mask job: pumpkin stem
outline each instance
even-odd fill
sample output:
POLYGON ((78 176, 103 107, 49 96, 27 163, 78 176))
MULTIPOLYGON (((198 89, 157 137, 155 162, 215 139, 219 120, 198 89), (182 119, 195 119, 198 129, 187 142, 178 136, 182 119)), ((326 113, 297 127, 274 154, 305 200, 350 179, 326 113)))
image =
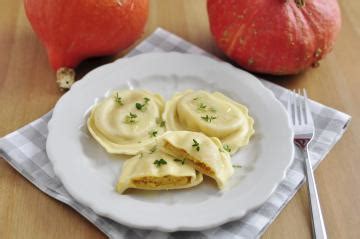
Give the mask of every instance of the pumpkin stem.
POLYGON ((71 87, 75 80, 75 72, 73 69, 65 67, 60 67, 56 72, 56 76, 57 80, 56 81, 61 91, 62 90, 67 90, 71 87))
POLYGON ((305 6, 305 0, 295 0, 295 2, 298 8, 301 8, 305 6))

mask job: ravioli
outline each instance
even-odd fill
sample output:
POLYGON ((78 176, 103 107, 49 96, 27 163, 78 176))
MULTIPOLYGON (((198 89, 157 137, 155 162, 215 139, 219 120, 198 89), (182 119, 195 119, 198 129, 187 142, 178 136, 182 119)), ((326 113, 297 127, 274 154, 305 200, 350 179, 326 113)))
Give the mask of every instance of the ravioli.
POLYGON ((146 190, 158 190, 179 189, 192 187, 201 183, 203 179, 202 174, 198 172, 184 160, 176 158, 159 150, 154 146, 125 161, 123 165, 120 177, 116 186, 116 190, 120 193, 124 193, 127 188, 134 188, 146 190))
POLYGON ((222 149, 222 145, 218 138, 212 137, 211 139, 202 133, 186 131, 169 131, 159 138, 159 143, 163 151, 178 158, 182 158, 190 162, 193 167, 198 171, 216 180, 217 184, 220 189, 224 188, 227 182, 234 172, 229 153, 222 149))
POLYGON ((253 128, 254 120, 248 115, 248 110, 245 106, 238 103, 218 92, 211 93, 204 91, 198 91, 188 90, 176 94, 171 100, 167 102, 164 110, 163 117, 167 123, 167 130, 176 131, 186 130, 203 132, 205 134, 210 137, 215 137, 219 138, 225 148, 230 154, 234 154, 239 148, 248 144, 251 136, 255 133, 253 128))
POLYGON ((115 91, 108 97, 103 100, 93 107, 87 123, 88 128, 91 134, 105 149, 108 153, 119 154, 135 155, 147 145, 154 141, 155 138, 165 132, 164 122, 161 118, 164 106, 163 98, 159 95, 142 90, 127 90, 123 91, 115 91))

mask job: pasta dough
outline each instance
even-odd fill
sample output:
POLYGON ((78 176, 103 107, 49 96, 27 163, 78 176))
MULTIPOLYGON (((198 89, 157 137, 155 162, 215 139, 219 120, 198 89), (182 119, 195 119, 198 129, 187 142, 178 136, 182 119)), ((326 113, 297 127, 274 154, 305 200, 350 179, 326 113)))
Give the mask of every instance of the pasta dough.
POLYGON ((169 155, 159 150, 155 147, 148 149, 129 159, 124 162, 121 173, 116 188, 119 193, 123 193, 127 188, 135 188, 149 190, 178 189, 191 187, 195 186, 202 182, 203 178, 202 174, 195 171, 195 169, 187 163, 179 159, 169 155))
POLYGON ((234 153, 242 146, 246 145, 254 132, 253 125, 254 121, 248 114, 248 108, 232 100, 219 92, 210 93, 205 91, 196 91, 190 90, 176 94, 166 105, 164 111, 164 102, 162 96, 143 90, 125 90, 123 91, 116 91, 93 107, 87 122, 88 128, 91 134, 109 153, 135 155, 124 162, 116 188, 119 193, 123 193, 129 188, 133 188, 149 190, 162 190, 186 188, 196 186, 202 182, 204 174, 214 179, 220 189, 224 188, 234 172, 231 162, 230 153, 234 153))
POLYGON ((155 138, 165 132, 165 128, 161 116, 164 106, 164 102, 161 96, 142 90, 128 90, 124 91, 114 91, 111 96, 103 100, 93 107, 92 111, 87 123, 88 128, 93 137, 110 153, 134 155, 141 151, 145 146, 154 141, 155 138))
POLYGON ((254 133, 253 120, 248 114, 248 109, 244 106, 238 103, 218 92, 211 93, 204 91, 199 91, 187 90, 187 91, 176 94, 171 100, 167 102, 164 110, 163 117, 167 123, 166 128, 173 131, 180 130, 198 131, 202 132, 210 137, 218 137, 224 146, 224 148, 232 154, 236 152, 241 147, 248 144, 250 138, 254 133))
POLYGON ((163 151, 176 157, 185 159, 186 161, 190 161, 194 168, 198 171, 215 179, 220 189, 222 189, 234 172, 229 153, 223 150, 221 142, 215 137, 210 138, 203 134, 204 133, 185 131, 168 131, 159 139, 161 147, 163 151))

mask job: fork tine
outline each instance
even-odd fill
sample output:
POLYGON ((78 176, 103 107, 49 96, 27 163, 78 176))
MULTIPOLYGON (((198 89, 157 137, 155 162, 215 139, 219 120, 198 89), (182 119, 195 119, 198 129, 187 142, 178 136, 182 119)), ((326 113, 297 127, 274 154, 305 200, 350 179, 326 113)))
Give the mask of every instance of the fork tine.
POLYGON ((297 103, 299 110, 298 108, 299 116, 299 124, 304 124, 304 119, 305 115, 304 117, 303 105, 303 101, 304 101, 302 96, 301 93, 300 89, 298 89, 297 92, 298 96, 297 94, 297 103))
POLYGON ((304 87, 302 90, 303 99, 302 100, 303 109, 305 110, 302 111, 304 118, 304 124, 307 124, 308 123, 308 119, 309 117, 306 111, 306 91, 304 87))
POLYGON ((292 97, 292 102, 294 106, 294 122, 293 120, 294 125, 299 125, 298 112, 298 108, 296 96, 296 92, 297 91, 293 90, 292 97))
POLYGON ((289 115, 289 119, 291 124, 293 125, 294 124, 293 120, 292 107, 292 92, 290 91, 288 92, 287 107, 287 111, 289 115))
POLYGON ((307 92, 305 88, 303 88, 304 102, 305 111, 306 123, 310 123, 312 119, 312 116, 308 105, 308 101, 307 92))

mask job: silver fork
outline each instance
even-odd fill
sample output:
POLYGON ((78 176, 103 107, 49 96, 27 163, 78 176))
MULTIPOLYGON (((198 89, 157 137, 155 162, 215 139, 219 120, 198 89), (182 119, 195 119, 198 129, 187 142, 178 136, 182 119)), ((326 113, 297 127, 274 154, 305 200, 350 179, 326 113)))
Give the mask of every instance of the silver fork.
POLYGON ((307 94, 305 89, 303 89, 303 96, 301 96, 300 90, 289 93, 287 105, 287 109, 289 116, 291 122, 293 127, 294 133, 294 142, 299 148, 305 160, 305 165, 307 180, 308 192, 310 201, 312 221, 313 227, 313 238, 320 239, 326 239, 327 237, 326 231, 322 214, 312 167, 309 157, 308 148, 309 144, 313 138, 314 134, 314 125, 311 113, 309 109, 308 103, 307 94))

